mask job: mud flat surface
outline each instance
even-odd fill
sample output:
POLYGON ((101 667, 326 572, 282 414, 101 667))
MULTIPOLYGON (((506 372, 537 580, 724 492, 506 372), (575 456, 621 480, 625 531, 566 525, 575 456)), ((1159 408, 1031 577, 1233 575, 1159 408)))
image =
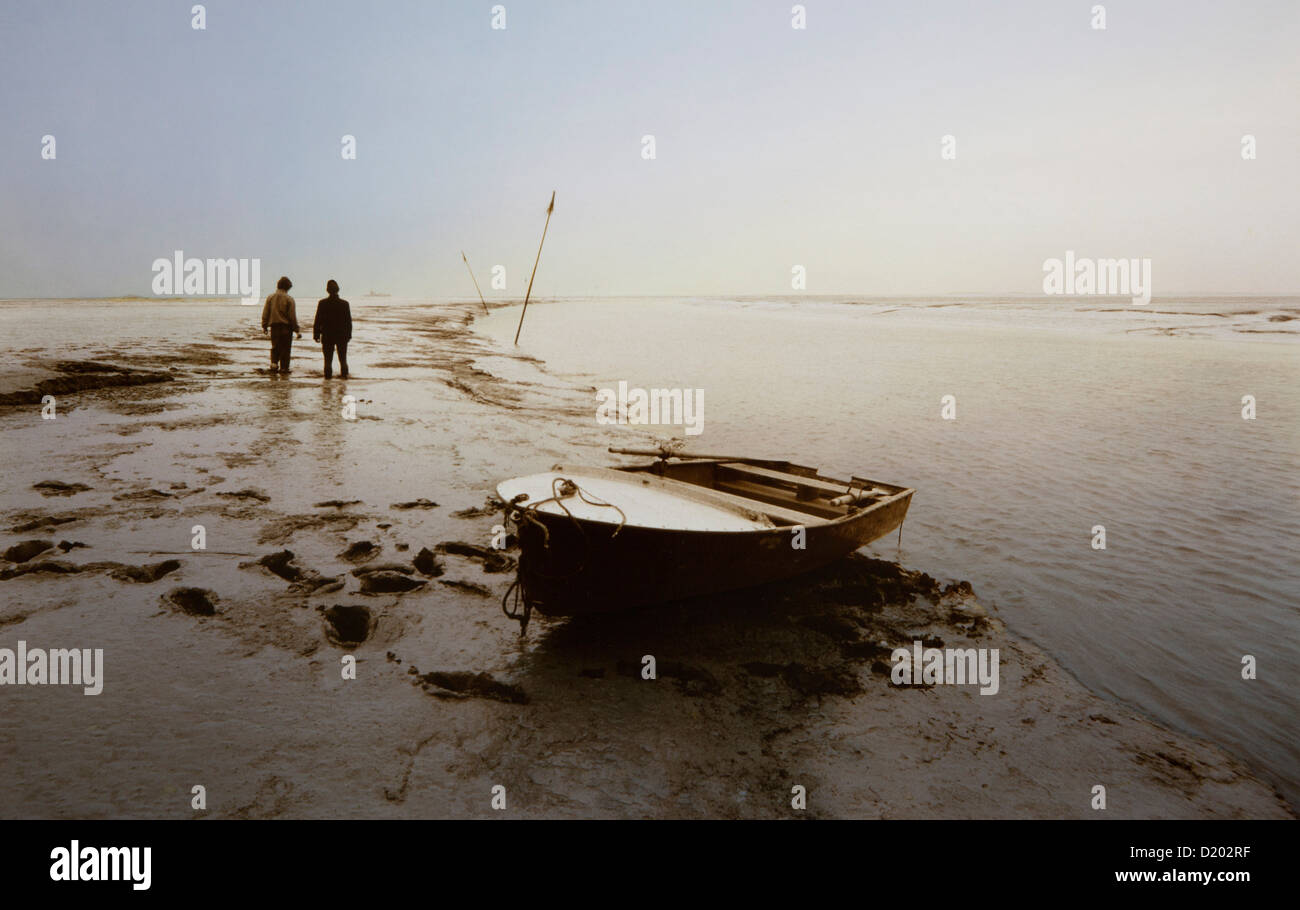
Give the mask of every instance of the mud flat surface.
POLYGON ((1037 647, 1015 637, 970 587, 860 554, 812 577, 759 590, 602 618, 558 621, 535 617, 525 639, 499 609, 513 574, 483 555, 501 518, 486 502, 497 479, 566 463, 608 463, 605 446, 645 441, 594 425, 592 392, 471 331, 471 307, 369 307, 359 313, 350 380, 322 381, 314 347, 301 342, 289 377, 262 375, 267 347, 248 310, 194 306, 196 331, 184 342, 150 338, 148 303, 122 307, 140 335, 105 346, 90 334, 19 351, 0 384, 6 467, 0 513, 0 648, 103 648, 103 693, 88 697, 76 686, 0 686, 0 756, 6 775, 0 808, 4 817, 908 817, 1289 817, 1287 805, 1239 760, 1088 692, 1037 647), (932 647, 999 649, 999 693, 968 686, 894 686, 889 652, 919 639, 932 647), (504 813, 489 808, 494 785, 507 788, 504 813), (1091 809, 1094 785, 1106 787, 1107 810, 1091 809), (791 809, 793 787, 807 788, 807 809, 791 809), (44 395, 56 396, 57 418, 41 419, 44 395), (193 786, 206 788, 207 809, 191 809, 193 786), (646 655, 654 656, 658 678, 642 678, 646 655))

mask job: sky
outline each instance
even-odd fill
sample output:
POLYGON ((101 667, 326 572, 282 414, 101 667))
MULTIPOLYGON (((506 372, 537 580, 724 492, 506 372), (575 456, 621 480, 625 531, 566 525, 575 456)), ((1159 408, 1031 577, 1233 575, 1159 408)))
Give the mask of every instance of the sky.
POLYGON ((306 294, 332 276, 348 291, 427 297, 473 296, 462 249, 489 298, 523 296, 553 190, 556 197, 534 295, 1041 294, 1044 260, 1061 256, 1151 258, 1154 294, 1300 294, 1300 2, 1104 2, 1106 29, 1093 29, 1092 2, 806 2, 806 29, 793 29, 790 1, 502 2, 506 28, 492 29, 494 2, 214 0, 205 4, 205 29, 192 28, 192 2, 3 2, 0 15, 0 298, 149 295, 156 258, 260 258, 264 295, 282 273, 306 294), (1255 135, 1257 158, 1242 159, 1243 135, 1255 135), (355 136, 356 160, 342 157, 342 136, 355 136), (493 266, 503 267, 506 289, 491 288, 493 266), (793 267, 805 268, 806 288, 792 289, 793 267), (954 137, 955 159, 941 156, 943 136, 954 137), (46 135, 55 136, 55 159, 41 157, 46 135), (645 135, 654 135, 655 158, 643 157, 645 135))

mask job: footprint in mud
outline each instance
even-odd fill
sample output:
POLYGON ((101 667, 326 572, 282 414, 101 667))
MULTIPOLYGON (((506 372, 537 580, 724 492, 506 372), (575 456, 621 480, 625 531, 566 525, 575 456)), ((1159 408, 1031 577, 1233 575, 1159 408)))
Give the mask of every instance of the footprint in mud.
POLYGON ((211 616, 216 614, 215 604, 218 598, 216 594, 210 590, 194 587, 181 587, 173 589, 162 597, 163 602, 173 608, 189 615, 202 616, 211 616))
POLYGON ((379 563, 377 564, 362 566, 352 570, 351 574, 357 577, 363 577, 372 574, 388 572, 394 572, 406 575, 410 575, 414 573, 414 568, 403 563, 379 563))
POLYGON ((326 637, 334 644, 346 648, 353 648, 365 641, 371 634, 377 622, 368 607, 357 605, 337 605, 322 609, 326 637))
POLYGON ((404 593, 424 587, 428 583, 423 580, 414 579, 398 572, 382 571, 364 575, 360 579, 360 593, 369 594, 404 593))
POLYGON ((41 492, 43 496, 69 496, 91 490, 90 486, 80 483, 68 483, 57 481, 48 480, 34 484, 32 488, 41 492))
POLYGON ((5 560, 16 563, 24 563, 55 546, 52 540, 34 539, 20 542, 6 549, 2 555, 5 560))
POLYGON ((373 542, 364 540, 352 543, 342 552, 337 554, 337 558, 356 564, 366 562, 376 557, 381 551, 381 547, 373 542))

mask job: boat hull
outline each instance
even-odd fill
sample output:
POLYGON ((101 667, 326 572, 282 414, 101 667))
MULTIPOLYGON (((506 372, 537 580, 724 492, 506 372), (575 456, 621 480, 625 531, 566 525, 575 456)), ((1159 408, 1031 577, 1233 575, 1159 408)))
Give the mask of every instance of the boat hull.
POLYGON ((793 526, 723 533, 625 526, 620 529, 606 522, 579 521, 560 515, 538 513, 518 528, 521 551, 520 580, 535 610, 551 616, 609 612, 749 587, 789 578, 824 566, 899 528, 907 514, 912 490, 832 522, 803 526, 802 549, 793 526))

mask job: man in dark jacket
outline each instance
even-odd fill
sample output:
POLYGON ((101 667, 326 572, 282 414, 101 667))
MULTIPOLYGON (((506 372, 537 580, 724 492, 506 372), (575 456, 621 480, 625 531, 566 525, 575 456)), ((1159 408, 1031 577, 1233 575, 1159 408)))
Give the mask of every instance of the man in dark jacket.
POLYGON ((319 301, 313 324, 313 338, 322 344, 324 360, 324 378, 331 378, 334 350, 338 351, 341 378, 348 378, 347 345, 352 333, 352 325, 349 302, 338 297, 339 285, 331 278, 327 283, 326 289, 329 296, 319 301))

